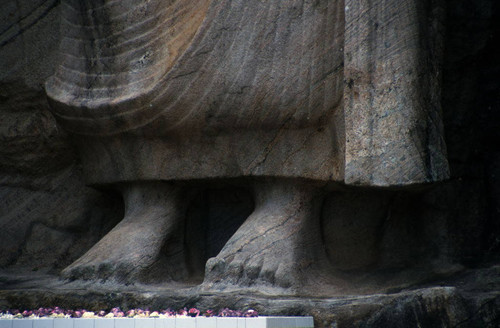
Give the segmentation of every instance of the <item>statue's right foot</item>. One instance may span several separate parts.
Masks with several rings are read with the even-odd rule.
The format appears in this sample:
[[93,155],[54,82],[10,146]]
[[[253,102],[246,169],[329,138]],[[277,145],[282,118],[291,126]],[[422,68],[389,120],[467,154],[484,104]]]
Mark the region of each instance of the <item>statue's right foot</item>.
[[[125,216],[121,222],[80,258],[63,270],[62,276],[71,279],[96,280],[112,280],[122,283],[131,283],[149,278],[151,270],[159,260],[165,241],[175,232],[184,208],[181,203],[178,189],[169,184],[162,182],[152,182],[150,183],[136,183],[124,186],[123,191],[125,206]],[[186,270],[182,263],[177,263],[177,269],[181,271]]]

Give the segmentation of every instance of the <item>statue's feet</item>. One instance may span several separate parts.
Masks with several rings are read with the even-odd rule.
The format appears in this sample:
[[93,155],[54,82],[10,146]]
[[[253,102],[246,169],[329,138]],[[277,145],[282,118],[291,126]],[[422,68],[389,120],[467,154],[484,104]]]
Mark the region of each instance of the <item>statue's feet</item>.
[[161,182],[152,183],[135,183],[124,186],[123,191],[125,206],[125,218],[86,253],[76,261],[62,271],[63,277],[71,279],[98,280],[112,280],[123,283],[130,283],[140,280],[148,279],[151,274],[151,270],[161,258],[161,252],[166,240],[175,232],[180,220],[183,207],[181,203],[178,190],[169,184]]
[[292,181],[275,181],[271,183],[265,183],[256,186],[256,209],[227,243],[217,257],[209,259],[207,263],[204,284],[207,288],[217,284],[243,286],[252,286],[265,285],[284,288],[299,287],[305,283],[306,273],[313,269],[324,256],[320,232],[320,219],[321,195],[317,188],[300,182]]

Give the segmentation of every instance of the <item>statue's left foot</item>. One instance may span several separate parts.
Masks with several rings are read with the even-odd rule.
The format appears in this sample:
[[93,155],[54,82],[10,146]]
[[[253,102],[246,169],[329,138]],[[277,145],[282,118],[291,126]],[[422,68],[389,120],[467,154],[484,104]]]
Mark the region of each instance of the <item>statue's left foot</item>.
[[257,185],[256,190],[256,209],[227,243],[218,255],[207,262],[204,285],[208,288],[213,285],[219,284],[240,286],[265,285],[284,288],[303,286],[307,273],[324,259],[320,230],[320,220],[321,197],[318,189],[305,183],[294,181],[276,181]]

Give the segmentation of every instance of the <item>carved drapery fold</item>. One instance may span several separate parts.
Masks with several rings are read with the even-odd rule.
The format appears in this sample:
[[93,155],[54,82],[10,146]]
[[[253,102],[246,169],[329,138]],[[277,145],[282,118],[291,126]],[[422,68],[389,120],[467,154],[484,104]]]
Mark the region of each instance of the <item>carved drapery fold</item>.
[[61,47],[63,61],[56,73],[47,83],[47,91],[55,113],[62,125],[77,136],[82,135],[81,150],[88,181],[92,183],[108,183],[141,179],[166,180],[256,176],[299,177],[316,180],[339,181],[355,185],[396,186],[440,181],[449,177],[440,113],[441,7],[437,1],[321,1],[181,1],[138,1],[64,2],[64,36]]

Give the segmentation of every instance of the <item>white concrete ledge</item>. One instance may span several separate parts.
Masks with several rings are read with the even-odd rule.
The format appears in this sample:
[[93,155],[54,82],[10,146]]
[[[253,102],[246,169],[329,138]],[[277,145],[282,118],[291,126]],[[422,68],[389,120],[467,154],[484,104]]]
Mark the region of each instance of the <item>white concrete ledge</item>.
[[313,317],[271,317],[261,316],[253,318],[225,317],[164,318],[69,318],[9,319],[0,319],[0,328],[314,328]]

